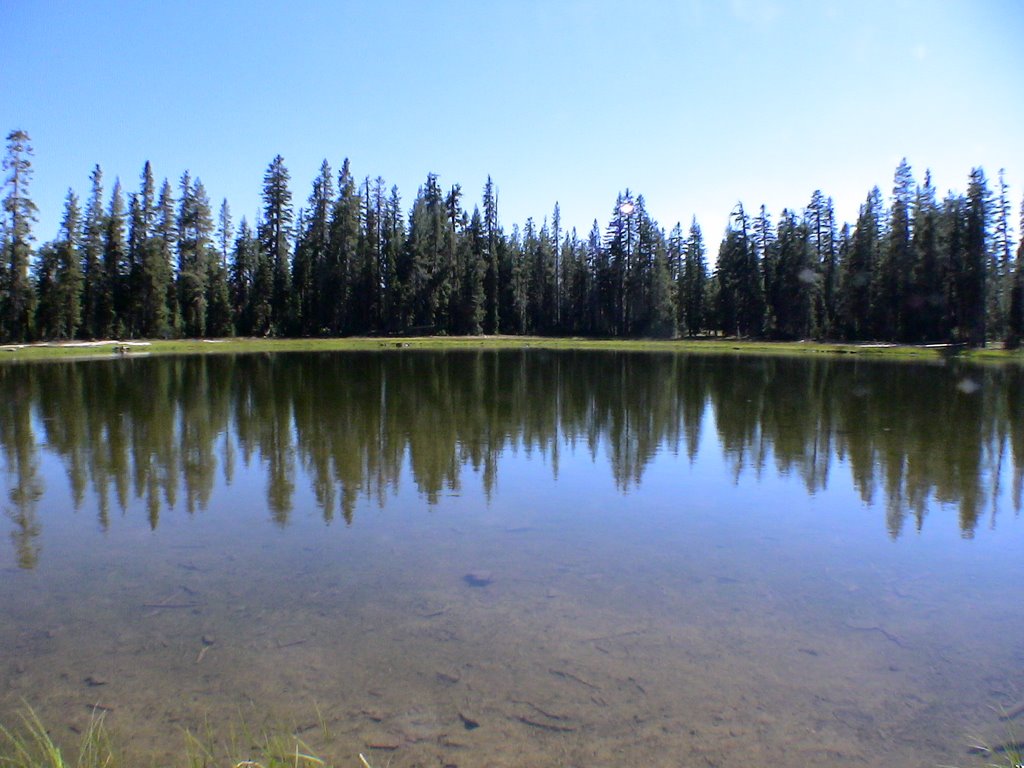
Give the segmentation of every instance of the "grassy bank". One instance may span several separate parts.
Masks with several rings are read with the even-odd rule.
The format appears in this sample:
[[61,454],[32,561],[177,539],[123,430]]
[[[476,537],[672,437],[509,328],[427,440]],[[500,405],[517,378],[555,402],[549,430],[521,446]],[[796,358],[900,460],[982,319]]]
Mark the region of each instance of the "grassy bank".
[[1005,362],[1024,363],[1024,350],[1010,351],[999,349],[967,349],[946,345],[851,344],[810,342],[774,342],[720,339],[674,340],[631,340],[502,336],[434,337],[395,338],[262,339],[253,338],[134,341],[115,341],[52,343],[0,346],[0,360],[37,360],[79,358],[108,358],[120,356],[278,352],[426,349],[433,350],[488,349],[523,349],[640,351],[709,354],[810,355],[856,356],[890,359],[938,360],[951,357],[970,362]]

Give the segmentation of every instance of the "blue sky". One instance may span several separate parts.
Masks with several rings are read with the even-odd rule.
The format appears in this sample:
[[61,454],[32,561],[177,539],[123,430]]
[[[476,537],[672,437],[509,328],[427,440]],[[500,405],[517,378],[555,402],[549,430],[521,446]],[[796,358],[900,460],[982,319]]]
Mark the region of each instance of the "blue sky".
[[226,196],[236,220],[255,217],[266,165],[279,152],[291,173],[294,202],[304,204],[323,158],[337,170],[347,156],[357,177],[379,176],[400,188],[406,210],[429,171],[439,174],[441,185],[461,184],[470,209],[490,173],[499,189],[499,214],[506,230],[532,216],[539,222],[559,201],[564,222],[586,234],[595,217],[604,227],[620,189],[643,193],[653,216],[667,229],[696,215],[714,255],[731,209],[738,200],[754,211],[764,202],[775,218],[783,207],[802,209],[818,187],[835,199],[839,218],[852,222],[868,190],[877,183],[888,198],[896,165],[906,155],[919,181],[928,167],[938,188],[964,190],[970,168],[981,165],[991,180],[1005,166],[1016,213],[1024,182],[1024,3],[1019,0],[807,0],[695,0],[636,2],[534,0],[428,2],[51,2],[4,0],[0,12],[0,129],[27,129],[35,147],[33,196],[39,208],[38,241],[55,237],[67,187],[86,197],[93,164],[103,167],[107,195],[116,176],[133,192],[145,160],[174,183],[185,169],[202,179],[215,206]]

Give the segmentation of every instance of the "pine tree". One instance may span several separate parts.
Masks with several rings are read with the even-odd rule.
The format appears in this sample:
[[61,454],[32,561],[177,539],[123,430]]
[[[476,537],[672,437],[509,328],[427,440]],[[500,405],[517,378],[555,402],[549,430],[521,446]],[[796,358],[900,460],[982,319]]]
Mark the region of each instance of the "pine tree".
[[649,264],[646,295],[648,308],[645,334],[657,338],[672,338],[676,336],[677,328],[677,295],[671,273],[668,252],[664,236],[653,221],[645,218],[645,222],[641,231],[642,241],[652,243],[652,250]]
[[182,315],[183,331],[186,336],[198,337],[206,334],[208,302],[207,293],[210,261],[216,259],[213,243],[214,228],[210,204],[204,187],[198,178],[193,183],[186,171],[181,180],[181,197],[179,201],[178,230],[178,294]]
[[484,317],[484,275],[486,268],[486,237],[483,219],[478,208],[474,208],[473,214],[467,225],[463,227],[463,234],[457,245],[457,267],[460,273],[460,295],[458,305],[459,309],[455,324],[455,333],[461,335],[478,335],[482,333],[482,325]]
[[813,311],[816,301],[819,284],[819,278],[810,246],[807,228],[792,211],[784,210],[779,221],[777,241],[777,257],[774,278],[774,294],[775,304],[772,310],[775,318],[775,333],[779,338],[790,339],[810,338],[813,328]]
[[272,324],[275,333],[286,333],[291,329],[290,304],[291,255],[290,250],[294,217],[291,202],[291,193],[288,187],[290,177],[281,156],[277,155],[271,162],[264,176],[263,185],[263,217],[258,228],[258,236],[262,252],[269,260],[272,268],[273,282],[270,300]]
[[720,249],[716,269],[718,324],[723,333],[740,336],[759,337],[764,331],[765,303],[761,269],[749,235],[750,227],[749,220],[740,204],[735,208]]
[[379,176],[374,180],[372,189],[367,182],[367,214],[366,223],[368,243],[368,257],[370,261],[367,267],[371,275],[373,297],[368,325],[373,332],[381,332],[387,325],[386,315],[389,298],[389,285],[393,279],[393,264],[385,250],[388,242],[388,203],[385,180]]
[[27,340],[32,337],[35,309],[35,295],[29,274],[32,252],[32,225],[36,220],[36,206],[28,194],[33,173],[30,159],[33,153],[30,137],[25,131],[15,130],[8,133],[6,153],[3,163],[7,193],[3,202],[4,219],[3,258],[0,277],[0,338],[20,341]]
[[595,218],[588,236],[587,247],[587,257],[593,280],[592,298],[590,302],[591,310],[591,325],[594,333],[600,336],[610,336],[614,334],[618,315],[616,308],[617,282],[609,251],[602,239],[598,223]]
[[216,233],[216,259],[211,252],[207,262],[206,291],[207,319],[207,334],[216,337],[231,336],[234,331],[234,321],[231,303],[228,275],[228,263],[232,226],[229,202],[224,198],[219,210]]
[[[147,160],[141,175],[141,188],[139,192],[131,195],[129,199],[128,271],[127,280],[126,315],[125,320],[127,334],[131,336],[146,335],[146,320],[152,309],[150,303],[154,297],[147,292],[147,252],[150,245],[155,209],[155,189],[151,166]],[[159,292],[161,305],[164,291]]]
[[445,283],[447,275],[444,265],[447,258],[447,211],[443,194],[437,182],[437,175],[430,173],[426,185],[420,188],[411,213],[407,240],[400,267],[401,281],[405,287],[406,295],[405,306],[410,325],[422,331],[435,330],[444,317],[444,310],[450,285]]
[[1013,277],[1008,305],[1007,332],[1006,347],[1012,349],[1018,349],[1024,336],[1024,199],[1022,199],[1020,215],[1020,229],[1022,236],[1016,254],[1016,262],[1012,268]]
[[360,233],[360,213],[362,204],[350,168],[349,162],[346,157],[338,177],[338,197],[334,204],[331,219],[327,257],[320,274],[317,294],[320,304],[321,327],[326,328],[331,335],[350,333],[352,312],[351,306],[353,274],[355,270]]
[[707,301],[706,296],[708,277],[706,258],[706,252],[700,227],[694,216],[689,229],[689,234],[684,246],[683,266],[681,276],[681,290],[680,301],[682,316],[682,326],[687,334],[692,337],[700,333],[706,328],[707,316]]
[[403,289],[400,282],[398,265],[401,260],[406,238],[405,224],[398,187],[393,186],[385,207],[383,234],[381,274],[384,288],[381,329],[387,332],[394,332],[400,327]]
[[562,268],[562,332],[571,335],[588,335],[594,333],[590,323],[589,306],[590,294],[592,290],[592,283],[586,257],[586,249],[574,227],[571,232],[566,234],[561,250]]
[[820,287],[815,314],[815,321],[819,337],[830,338],[835,333],[836,323],[836,299],[839,281],[837,238],[833,201],[825,196],[820,190],[816,190],[803,216],[820,277]]
[[364,192],[360,199],[360,219],[356,249],[356,257],[352,279],[352,298],[350,332],[360,335],[364,335],[377,329],[381,309],[381,275],[382,221],[384,213],[383,180],[376,187],[371,187],[370,178],[365,177],[363,187]]
[[255,236],[248,224],[247,220],[243,217],[240,223],[234,244],[229,277],[229,287],[236,330],[240,335],[247,336],[255,335],[256,320],[253,302],[254,288],[259,258],[259,246]]
[[989,337],[1003,340],[1007,333],[1007,323],[1013,278],[1013,251],[1012,242],[1011,207],[1004,169],[1000,169],[998,177],[998,195],[994,201],[993,212],[993,224],[988,272],[988,299],[987,306]]
[[82,320],[83,334],[89,338],[97,338],[100,332],[99,306],[102,300],[103,269],[102,264],[104,224],[103,201],[102,170],[97,164],[90,175],[91,191],[83,222],[82,242],[83,276],[83,316]]
[[144,303],[146,308],[142,327],[144,336],[155,338],[177,336],[180,331],[180,315],[173,261],[177,245],[177,228],[173,193],[170,183],[164,179],[153,216],[153,226],[151,236],[147,238],[143,267]]
[[872,291],[879,259],[882,212],[881,194],[878,188],[874,187],[861,207],[854,232],[849,241],[849,245],[840,270],[840,294],[837,301],[837,310],[844,336],[848,339],[859,340],[869,339],[873,331],[871,320],[873,316]]
[[947,340],[965,342],[968,323],[969,309],[963,300],[961,285],[965,269],[967,202],[964,196],[950,191],[944,200],[938,217],[938,237],[941,262],[947,267],[943,283],[944,304],[947,308],[945,324],[948,329]]
[[528,219],[523,231],[523,250],[528,270],[526,302],[527,300],[527,325],[526,332],[532,334],[546,334],[550,332],[554,316],[554,258],[551,248],[550,236],[546,220],[538,233],[532,219]]
[[123,335],[123,324],[118,321],[122,306],[127,296],[124,280],[127,268],[127,252],[125,236],[125,215],[124,200],[119,180],[115,180],[108,210],[104,221],[102,266],[96,308],[96,329],[98,337],[107,338]]
[[312,190],[308,199],[308,213],[298,235],[293,262],[292,285],[297,312],[296,322],[298,331],[305,335],[322,334],[326,329],[321,326],[321,305],[326,303],[320,296],[320,290],[324,287],[320,280],[325,268],[329,251],[331,213],[334,203],[333,172],[328,162],[324,158],[317,178],[313,180]]
[[908,340],[915,342],[938,341],[948,338],[949,332],[945,284],[948,279],[947,262],[941,258],[938,237],[938,209],[935,189],[932,185],[930,171],[926,171],[924,185],[917,188],[913,209],[912,236],[913,263],[908,284],[906,305],[907,311],[906,331]]
[[907,280],[911,273],[913,261],[911,246],[911,222],[910,215],[914,191],[914,181],[910,167],[904,157],[897,168],[894,176],[893,199],[886,235],[875,274],[873,286],[873,326],[876,337],[891,340],[906,340],[907,334],[906,306]]
[[501,306],[499,311],[502,325],[501,333],[512,334],[525,334],[527,325],[527,272],[524,253],[518,225],[513,225],[510,236],[499,241],[500,291]]
[[60,238],[57,244],[56,289],[56,321],[52,330],[53,337],[60,339],[74,339],[81,321],[81,297],[83,286],[79,248],[80,240],[81,212],[77,196],[70,188],[67,194],[61,228]]
[[960,306],[961,331],[970,346],[983,346],[986,339],[986,299],[989,231],[991,224],[991,205],[989,192],[984,174],[980,167],[972,170],[968,187],[965,226],[964,259],[957,283],[957,294]]
[[488,177],[483,194],[483,220],[486,254],[485,252],[484,301],[484,333],[495,334],[500,331],[499,292],[499,274],[498,241],[501,236],[499,227],[497,209],[497,197],[491,177]]
[[751,234],[750,241],[755,257],[760,265],[766,306],[764,333],[768,336],[778,336],[777,307],[783,300],[783,290],[779,283],[778,269],[779,251],[775,230],[765,206],[762,204],[759,214],[751,223]]
[[553,252],[554,262],[554,317],[551,325],[557,332],[561,332],[561,316],[562,294],[561,278],[562,274],[561,257],[561,219],[560,206],[556,200],[552,216],[551,239],[551,248]]
[[638,273],[634,268],[633,261],[635,254],[634,247],[638,241],[639,217],[636,213],[636,204],[629,189],[618,195],[604,239],[604,248],[607,253],[609,275],[614,291],[613,305],[614,321],[613,331],[616,336],[628,335],[633,322],[632,312],[634,300],[637,295],[636,280]]
[[57,243],[49,242],[42,245],[38,250],[34,268],[34,277],[35,293],[37,300],[35,309],[34,328],[39,339],[60,338],[60,311],[57,281],[60,254]]
[[232,236],[233,230],[231,210],[228,202],[225,197],[222,201],[218,214],[216,236],[217,248],[221,266],[227,269],[230,254],[232,245]]
[[233,336],[234,326],[227,269],[220,259],[210,258],[207,261],[206,290],[205,300],[207,309],[206,326],[206,334],[215,337]]

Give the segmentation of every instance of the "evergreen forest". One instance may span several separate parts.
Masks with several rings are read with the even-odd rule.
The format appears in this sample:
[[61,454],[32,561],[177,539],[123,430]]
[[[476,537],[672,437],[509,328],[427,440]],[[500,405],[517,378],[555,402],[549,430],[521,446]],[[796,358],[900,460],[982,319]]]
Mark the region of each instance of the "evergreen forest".
[[870,189],[854,223],[837,223],[831,198],[815,190],[804,208],[771,213],[737,204],[713,260],[697,220],[666,229],[649,215],[642,193],[619,192],[603,223],[596,218],[587,234],[563,227],[557,203],[549,217],[503,227],[495,184],[488,178],[479,202],[471,202],[457,183],[446,189],[430,173],[407,210],[397,189],[378,177],[356,179],[346,159],[337,173],[325,159],[303,205],[293,201],[291,177],[280,155],[265,169],[259,218],[235,223],[226,199],[215,210],[201,180],[185,171],[173,186],[145,163],[135,190],[125,190],[117,179],[108,190],[100,166],[94,168],[84,197],[68,189],[59,230],[53,240],[41,241],[34,232],[37,208],[31,197],[32,147],[28,133],[16,129],[6,136],[0,277],[0,341],[251,336],[442,335],[488,334],[668,338],[717,334],[743,338],[953,343],[978,346],[997,341],[1016,349],[1024,332],[1024,244],[1014,244],[1011,203],[1002,171],[993,185],[979,167],[969,173],[966,193],[950,192],[940,199],[927,171],[919,182],[904,159],[895,170],[890,194]]

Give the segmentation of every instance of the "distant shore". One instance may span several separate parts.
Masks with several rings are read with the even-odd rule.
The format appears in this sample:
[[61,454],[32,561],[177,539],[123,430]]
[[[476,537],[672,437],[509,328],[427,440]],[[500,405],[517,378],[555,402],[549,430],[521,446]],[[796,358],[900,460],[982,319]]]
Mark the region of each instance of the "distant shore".
[[720,338],[680,339],[672,340],[560,338],[512,336],[483,336],[461,337],[412,337],[278,338],[232,338],[165,340],[114,340],[53,342],[0,345],[0,361],[125,357],[152,355],[270,352],[361,351],[407,349],[456,350],[521,349],[637,351],[684,353],[859,356],[877,358],[908,358],[922,360],[938,360],[953,357],[963,361],[1024,363],[1024,350],[1006,350],[998,348],[971,349],[951,344],[905,345],[886,343],[837,343],[802,341],[792,342],[757,341]]

